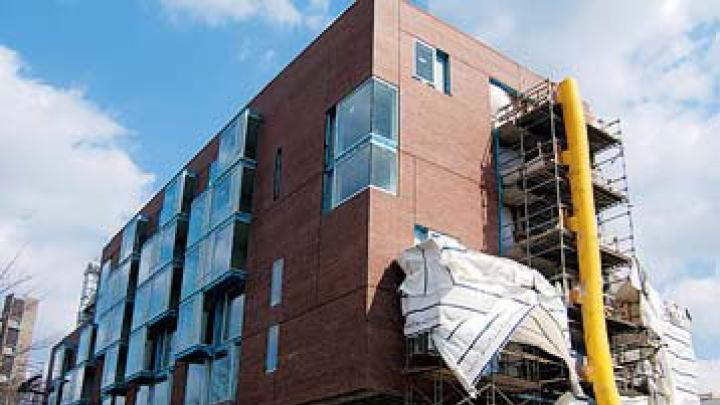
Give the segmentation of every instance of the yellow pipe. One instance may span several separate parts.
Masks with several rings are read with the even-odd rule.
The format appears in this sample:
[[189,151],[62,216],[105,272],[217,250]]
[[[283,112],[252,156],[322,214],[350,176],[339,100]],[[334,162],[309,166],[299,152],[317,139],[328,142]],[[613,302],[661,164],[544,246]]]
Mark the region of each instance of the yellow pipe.
[[600,405],[620,405],[620,400],[615,381],[604,313],[603,284],[599,241],[592,182],[590,150],[582,101],[576,81],[570,77],[560,83],[558,90],[558,100],[562,106],[563,120],[567,137],[568,149],[564,154],[563,159],[569,166],[569,173],[573,212],[570,224],[576,235],[580,268],[580,281],[582,297],[582,315],[584,331],[584,339],[589,360],[590,374],[596,401]]

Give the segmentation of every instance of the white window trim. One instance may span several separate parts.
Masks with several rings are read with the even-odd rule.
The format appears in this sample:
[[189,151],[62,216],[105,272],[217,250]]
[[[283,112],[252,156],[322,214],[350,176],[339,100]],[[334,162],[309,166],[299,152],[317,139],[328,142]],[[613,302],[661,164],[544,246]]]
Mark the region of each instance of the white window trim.
[[[437,57],[437,49],[433,46],[424,41],[416,38],[413,43],[413,77],[430,86],[436,88],[435,81],[436,72],[435,71],[435,65]],[[418,44],[420,44],[431,49],[432,53],[432,59],[430,62],[432,66],[433,70],[433,81],[430,81],[423,77],[418,73],[417,54],[417,48]]]

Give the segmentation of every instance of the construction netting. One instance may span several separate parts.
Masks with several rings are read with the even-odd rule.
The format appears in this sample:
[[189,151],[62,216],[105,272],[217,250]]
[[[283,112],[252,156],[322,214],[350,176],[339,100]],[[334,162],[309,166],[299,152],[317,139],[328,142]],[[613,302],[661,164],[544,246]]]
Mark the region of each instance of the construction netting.
[[411,337],[423,333],[429,333],[437,351],[471,397],[477,396],[477,385],[481,378],[491,372],[491,360],[509,341],[536,347],[566,362],[574,394],[581,394],[570,349],[567,313],[560,293],[537,271],[514,261],[469,250],[453,238],[437,235],[403,252],[398,261],[406,276],[400,288],[402,295],[402,311],[405,318],[404,335]]

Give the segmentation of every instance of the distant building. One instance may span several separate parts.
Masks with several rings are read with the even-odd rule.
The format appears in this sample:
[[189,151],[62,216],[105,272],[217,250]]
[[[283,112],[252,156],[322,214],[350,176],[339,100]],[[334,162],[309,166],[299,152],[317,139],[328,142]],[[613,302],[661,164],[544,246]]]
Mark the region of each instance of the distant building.
[[13,392],[20,383],[26,379],[27,363],[31,347],[33,330],[35,323],[38,303],[38,299],[28,298],[20,298],[12,294],[5,296],[0,322],[0,405],[15,403]]

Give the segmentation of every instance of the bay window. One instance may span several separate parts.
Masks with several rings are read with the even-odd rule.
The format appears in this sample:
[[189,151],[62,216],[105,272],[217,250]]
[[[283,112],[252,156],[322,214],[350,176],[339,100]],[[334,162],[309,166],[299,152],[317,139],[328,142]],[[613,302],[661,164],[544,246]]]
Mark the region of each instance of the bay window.
[[388,83],[372,77],[344,99],[335,107],[328,112],[326,135],[324,209],[334,208],[364,189],[373,186],[394,194],[397,189],[398,103],[397,89]]

